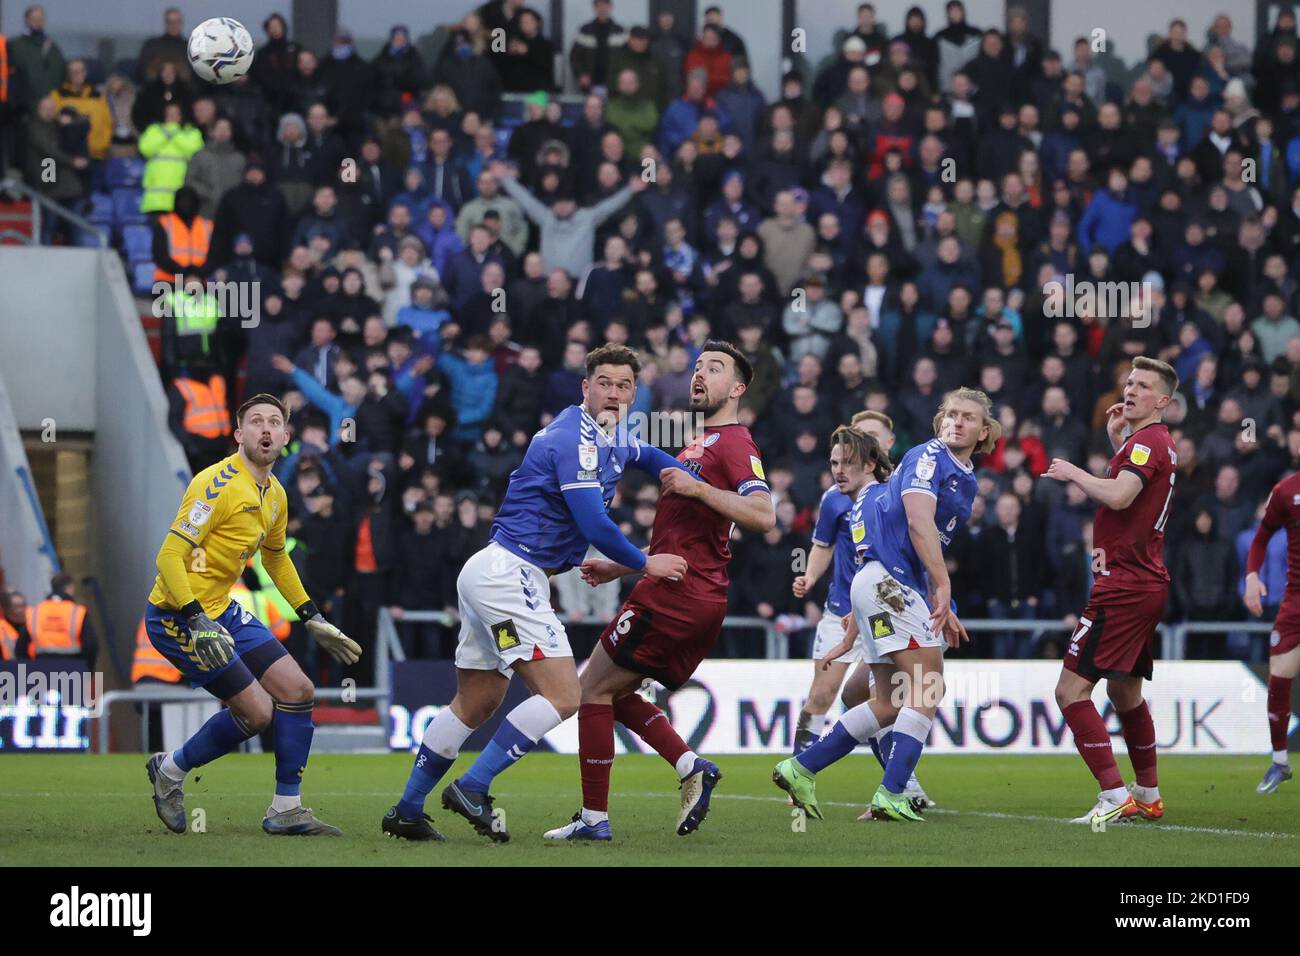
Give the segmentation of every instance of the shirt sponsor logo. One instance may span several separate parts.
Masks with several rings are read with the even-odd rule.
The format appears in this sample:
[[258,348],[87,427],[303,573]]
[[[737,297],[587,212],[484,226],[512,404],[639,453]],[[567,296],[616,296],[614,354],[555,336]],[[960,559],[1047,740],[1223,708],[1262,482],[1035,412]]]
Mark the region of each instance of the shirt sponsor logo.
[[582,469],[587,470],[595,470],[598,465],[598,450],[595,444],[579,443],[579,464]]
[[580,470],[577,474],[577,479],[580,481],[584,481],[595,480],[597,477],[597,472],[594,470]]
[[188,520],[191,525],[200,526],[207,522],[213,511],[213,507],[201,501],[197,501],[192,504],[189,513]]
[[1151,448],[1139,443],[1135,443],[1130,452],[1130,461],[1134,464],[1140,466],[1145,465],[1149,460],[1151,452]]
[[179,525],[179,529],[192,537],[196,537],[201,533],[199,528],[187,521],[182,521]]
[[881,612],[883,613],[872,615],[868,618],[869,625],[871,630],[871,635],[874,639],[878,639],[893,636],[895,632],[890,614]]

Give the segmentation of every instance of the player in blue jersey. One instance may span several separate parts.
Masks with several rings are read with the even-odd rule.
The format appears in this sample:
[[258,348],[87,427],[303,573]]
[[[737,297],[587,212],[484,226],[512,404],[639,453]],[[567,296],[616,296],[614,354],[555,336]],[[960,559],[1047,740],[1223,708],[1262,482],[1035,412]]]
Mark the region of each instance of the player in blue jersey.
[[951,588],[943,552],[956,529],[967,521],[978,489],[971,457],[991,450],[1001,432],[987,396],[981,391],[963,388],[947,393],[933,422],[937,438],[907,452],[867,519],[865,540],[860,543],[863,564],[851,584],[852,617],[842,644],[828,653],[824,665],[850,648],[860,632],[870,650],[889,659],[893,671],[877,696],[846,711],[825,738],[774,768],[773,781],[810,815],[821,819],[815,792],[815,775],[892,724],[893,733],[882,782],[872,799],[872,814],[876,819],[923,820],[905,794],[943,694],[943,650],[969,639],[952,606]]
[[816,629],[813,647],[814,676],[796,723],[793,754],[798,755],[821,736],[827,714],[851,665],[862,660],[862,647],[855,646],[823,668],[820,663],[828,651],[842,642],[845,632],[842,620],[850,611],[849,589],[858,565],[851,520],[856,504],[871,500],[883,490],[893,465],[875,438],[849,426],[840,426],[831,436],[829,461],[834,486],[826,491],[821,500],[805,573],[796,577],[791,587],[795,597],[803,599],[828,570],[832,571],[824,611]]
[[490,543],[466,562],[456,582],[461,626],[456,656],[457,692],[449,707],[441,709],[426,729],[404,795],[382,820],[383,833],[416,840],[442,840],[424,811],[424,800],[452,764],[470,733],[493,715],[505,697],[512,674],[517,672],[533,694],[509,713],[471,768],[442,791],[442,807],[465,817],[478,832],[500,843],[509,839],[502,817],[495,815],[489,789],[492,779],[532,750],[545,734],[577,711],[580,695],[577,673],[563,624],[552,609],[548,577],[582,563],[591,544],[612,560],[656,578],[680,579],[687,571],[687,561],[674,554],[645,554],[624,537],[606,511],[625,467],[634,465],[658,478],[663,468],[684,468],[674,457],[619,430],[611,437],[635,395],[639,361],[628,347],[608,344],[587,354],[582,404],[568,407],[533,437],[521,465],[513,472],[491,533]]

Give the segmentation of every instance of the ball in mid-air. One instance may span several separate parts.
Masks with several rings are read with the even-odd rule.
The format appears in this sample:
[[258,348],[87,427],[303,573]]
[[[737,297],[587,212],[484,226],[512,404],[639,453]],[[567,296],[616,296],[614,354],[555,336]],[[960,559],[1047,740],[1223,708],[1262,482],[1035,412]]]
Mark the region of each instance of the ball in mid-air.
[[211,83],[224,84],[232,82],[245,75],[251,66],[254,56],[253,40],[247,29],[238,21],[228,17],[219,17],[206,20],[195,27],[190,36],[188,46],[188,56],[191,68],[198,77]]

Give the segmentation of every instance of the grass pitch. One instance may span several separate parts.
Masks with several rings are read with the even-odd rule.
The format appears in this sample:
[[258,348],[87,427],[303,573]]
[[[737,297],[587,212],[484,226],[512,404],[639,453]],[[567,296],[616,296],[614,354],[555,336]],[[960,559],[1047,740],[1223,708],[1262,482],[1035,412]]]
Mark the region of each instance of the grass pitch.
[[[230,755],[188,777],[186,810],[203,810],[207,831],[175,835],[164,830],[154,813],[142,755],[0,756],[0,866],[440,865],[521,866],[616,865],[1056,865],[1233,866],[1296,865],[1300,860],[1300,782],[1288,783],[1271,796],[1257,796],[1253,788],[1266,767],[1267,757],[1161,757],[1160,769],[1166,821],[1115,826],[1102,833],[1063,822],[1091,807],[1097,787],[1077,757],[932,756],[922,760],[919,776],[938,805],[923,824],[855,822],[881,775],[870,755],[854,755],[819,776],[818,793],[827,820],[799,820],[769,779],[775,756],[718,757],[724,776],[704,826],[689,838],[674,835],[678,798],[673,771],[655,756],[619,756],[614,766],[611,803],[614,844],[552,845],[540,834],[569,820],[581,802],[576,755],[532,754],[496,781],[497,806],[505,810],[512,842],[496,846],[475,835],[466,822],[441,809],[436,789],[427,807],[447,843],[415,844],[388,839],[379,832],[380,817],[400,794],[412,760],[408,755],[314,755],[304,782],[304,800],[323,819],[344,829],[344,839],[271,838],[259,830],[273,787],[273,758],[268,755]],[[465,754],[452,771],[461,774],[473,758]]]

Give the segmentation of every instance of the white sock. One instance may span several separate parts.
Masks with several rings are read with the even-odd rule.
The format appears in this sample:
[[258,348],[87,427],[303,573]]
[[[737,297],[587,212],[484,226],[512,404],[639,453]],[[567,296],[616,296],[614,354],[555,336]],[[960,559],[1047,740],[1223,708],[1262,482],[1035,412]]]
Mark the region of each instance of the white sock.
[[177,764],[172,753],[168,753],[164,758],[160,765],[159,769],[162,774],[170,780],[177,782],[182,782],[186,776],[186,772],[182,770]]
[[540,741],[548,732],[560,724],[562,720],[558,712],[549,700],[539,694],[535,694],[515,707],[506,718],[514,727],[534,742]]
[[428,724],[422,740],[423,745],[443,757],[454,760],[458,756],[459,750],[473,730],[462,722],[449,706],[442,709]]
[[274,795],[270,809],[276,813],[281,813],[286,811],[295,809],[301,806],[301,797],[297,795],[293,796],[288,796]]
[[1153,803],[1160,799],[1160,796],[1158,787],[1145,787],[1135,784],[1131,791],[1134,797],[1144,803]]
[[824,729],[827,722],[827,716],[824,714],[808,714],[807,727],[810,733],[820,737]]
[[680,780],[685,778],[692,772],[697,756],[694,751],[687,751],[676,761],[675,768]]
[[1121,804],[1127,800],[1130,794],[1126,788],[1121,787],[1102,791],[1102,797],[1112,803]]
[[1284,750],[1273,752],[1273,762],[1285,766],[1289,766],[1289,758],[1288,751]]
[[581,811],[581,818],[583,822],[592,827],[597,824],[608,820],[608,812],[588,810],[584,807]]
[[933,720],[916,710],[909,707],[904,707],[899,712],[891,728],[897,734],[903,734],[919,741],[924,745],[932,726]]
[[866,743],[874,736],[881,731],[881,727],[869,704],[864,703],[856,706],[845,712],[840,719],[840,723],[853,738],[861,743]]

